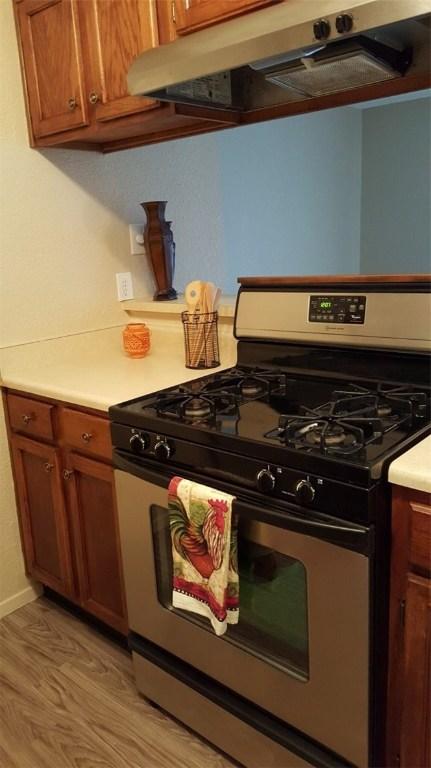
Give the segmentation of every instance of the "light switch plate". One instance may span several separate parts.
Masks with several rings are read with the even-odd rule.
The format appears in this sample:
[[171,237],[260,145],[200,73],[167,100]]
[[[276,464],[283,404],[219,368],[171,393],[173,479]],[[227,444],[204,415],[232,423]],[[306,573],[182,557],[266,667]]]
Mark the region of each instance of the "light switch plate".
[[144,227],[144,223],[131,223],[129,227],[130,251],[131,255],[138,255],[145,254],[144,237],[143,233]]
[[117,290],[118,300],[120,301],[129,300],[134,298],[133,285],[132,276],[130,272],[123,273],[116,273]]

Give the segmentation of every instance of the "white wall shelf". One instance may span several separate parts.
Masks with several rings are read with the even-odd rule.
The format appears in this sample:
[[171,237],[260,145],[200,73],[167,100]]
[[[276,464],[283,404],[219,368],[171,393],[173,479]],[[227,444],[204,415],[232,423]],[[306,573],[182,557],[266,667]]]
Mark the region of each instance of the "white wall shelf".
[[[146,313],[172,315],[177,315],[188,309],[183,295],[179,295],[178,299],[169,301],[154,301],[149,297],[124,301],[121,304],[122,308],[129,314]],[[218,309],[219,318],[233,318],[235,310],[236,296],[223,296]]]

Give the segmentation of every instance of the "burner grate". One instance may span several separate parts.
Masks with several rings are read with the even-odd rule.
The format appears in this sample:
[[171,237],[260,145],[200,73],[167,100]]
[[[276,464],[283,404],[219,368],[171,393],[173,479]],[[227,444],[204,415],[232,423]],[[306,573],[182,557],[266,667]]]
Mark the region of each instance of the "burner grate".
[[204,387],[202,391],[209,393],[215,392],[219,389],[222,391],[229,391],[233,390],[237,395],[247,401],[269,395],[274,392],[282,389],[286,389],[287,385],[287,374],[279,371],[274,371],[257,367],[253,367],[249,369],[235,367],[226,371],[216,375],[211,383]]
[[376,413],[383,418],[390,418],[395,421],[395,420],[409,416],[416,418],[422,418],[426,417],[427,411],[427,395],[423,392],[413,390],[407,386],[396,386],[388,384],[379,383],[374,391],[355,384],[350,384],[348,389],[344,390],[335,390],[333,394],[333,400],[355,400],[361,397],[371,397],[375,398]]
[[381,419],[361,414],[367,410],[367,405],[362,404],[357,410],[342,416],[337,411],[337,402],[328,403],[317,409],[311,409],[303,408],[303,415],[293,414],[285,414],[280,416],[278,429],[266,433],[265,438],[278,436],[287,446],[299,449],[318,449],[321,453],[337,455],[348,455],[360,452],[370,443],[379,441],[385,432]]

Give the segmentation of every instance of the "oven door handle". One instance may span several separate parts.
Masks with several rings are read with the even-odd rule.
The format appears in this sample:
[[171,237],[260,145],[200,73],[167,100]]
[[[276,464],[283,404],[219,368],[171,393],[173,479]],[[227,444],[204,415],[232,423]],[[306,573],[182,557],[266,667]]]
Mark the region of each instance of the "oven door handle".
[[339,546],[359,553],[368,556],[372,554],[374,546],[373,541],[373,530],[356,524],[343,522],[325,515],[323,519],[311,510],[306,511],[306,516],[301,516],[287,509],[277,510],[265,505],[261,508],[249,503],[235,500],[234,507],[238,514],[270,524],[285,529]]
[[[243,500],[247,492],[243,490],[241,499],[235,498],[234,505],[234,510],[245,519],[254,519],[287,530],[317,539],[369,556],[374,552],[374,533],[373,529],[320,514],[310,509],[306,508],[306,515],[301,515],[293,505],[284,501],[270,500],[262,499],[258,505],[255,500]],[[167,489],[173,476],[178,475],[197,482],[202,483],[201,479],[195,477],[189,472],[176,471],[174,467],[160,468],[159,464],[154,468],[143,464],[141,459],[132,457],[115,448],[113,455],[114,464],[116,468],[134,475],[141,479],[159,487]],[[224,481],[219,483],[220,490],[231,494],[236,497],[238,489]],[[278,509],[271,505],[271,502],[278,505]]]

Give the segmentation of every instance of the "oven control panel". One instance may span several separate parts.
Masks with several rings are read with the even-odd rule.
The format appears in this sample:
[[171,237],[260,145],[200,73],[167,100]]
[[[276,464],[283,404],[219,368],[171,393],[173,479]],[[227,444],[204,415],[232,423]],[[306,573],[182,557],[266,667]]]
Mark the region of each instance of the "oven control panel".
[[309,322],[343,324],[364,324],[365,319],[366,301],[366,296],[335,294],[337,295],[311,295],[309,301],[309,311],[308,318]]

